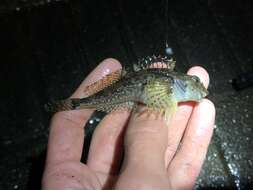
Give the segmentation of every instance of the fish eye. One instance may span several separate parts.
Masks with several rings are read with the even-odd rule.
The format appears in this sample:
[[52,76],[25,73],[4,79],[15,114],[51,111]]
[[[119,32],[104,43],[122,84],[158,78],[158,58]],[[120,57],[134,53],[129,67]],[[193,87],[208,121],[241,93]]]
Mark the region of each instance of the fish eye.
[[200,81],[199,77],[198,77],[194,75],[193,77],[192,75],[192,79],[196,82],[200,82]]

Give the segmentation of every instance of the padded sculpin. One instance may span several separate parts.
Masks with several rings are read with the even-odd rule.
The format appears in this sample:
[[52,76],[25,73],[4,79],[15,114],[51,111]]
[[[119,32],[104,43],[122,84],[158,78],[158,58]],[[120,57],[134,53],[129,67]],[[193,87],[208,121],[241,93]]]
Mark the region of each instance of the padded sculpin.
[[153,56],[141,60],[138,64],[134,64],[132,71],[129,71],[123,75],[121,69],[104,77],[100,80],[89,86],[85,89],[85,97],[78,99],[69,99],[51,102],[51,103],[47,105],[47,109],[54,112],[67,110],[84,109],[88,109],[90,108],[102,111],[109,112],[121,109],[130,109],[138,103],[145,104],[149,109],[161,112],[165,115],[165,119],[168,121],[176,110],[178,102],[195,101],[199,101],[206,96],[208,92],[200,81],[198,77],[176,72],[174,71],[175,63],[176,62],[171,59]]

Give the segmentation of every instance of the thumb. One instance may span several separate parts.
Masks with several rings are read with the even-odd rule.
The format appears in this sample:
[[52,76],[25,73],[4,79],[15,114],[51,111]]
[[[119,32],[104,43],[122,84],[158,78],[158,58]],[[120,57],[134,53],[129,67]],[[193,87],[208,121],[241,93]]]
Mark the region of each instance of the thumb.
[[162,115],[155,113],[143,112],[144,107],[140,112],[132,114],[125,136],[125,155],[120,177],[117,186],[116,184],[117,189],[124,189],[124,185],[127,184],[129,189],[144,189],[148,187],[156,187],[156,189],[168,189],[168,182],[166,170],[165,165],[165,152],[167,145],[168,138],[167,134],[168,127],[167,127]]

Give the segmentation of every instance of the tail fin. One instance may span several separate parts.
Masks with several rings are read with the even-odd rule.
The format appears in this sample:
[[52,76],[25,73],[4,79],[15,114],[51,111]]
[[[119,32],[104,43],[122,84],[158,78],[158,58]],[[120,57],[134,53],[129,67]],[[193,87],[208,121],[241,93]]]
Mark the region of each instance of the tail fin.
[[53,112],[54,113],[60,111],[74,110],[79,108],[80,106],[80,99],[76,98],[77,99],[68,99],[56,101],[52,101],[45,105],[45,109],[49,112]]

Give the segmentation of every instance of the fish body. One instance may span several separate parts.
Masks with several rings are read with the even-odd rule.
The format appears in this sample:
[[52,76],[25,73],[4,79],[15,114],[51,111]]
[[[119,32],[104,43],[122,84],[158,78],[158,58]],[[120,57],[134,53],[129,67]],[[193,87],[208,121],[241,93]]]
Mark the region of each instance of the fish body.
[[[153,56],[142,60],[143,61],[134,66],[134,70],[129,72],[123,72],[117,71],[111,74],[110,74],[86,89],[88,92],[86,97],[78,99],[68,99],[54,102],[47,107],[52,111],[57,111],[81,109],[95,109],[101,111],[110,112],[114,110],[129,108],[133,108],[138,103],[146,105],[150,109],[159,111],[165,113],[166,117],[170,117],[177,107],[178,102],[195,101],[199,101],[206,96],[208,92],[197,76],[190,76],[186,74],[175,72],[174,67],[175,62],[171,59],[157,57]],[[116,73],[117,77],[114,77]]]

